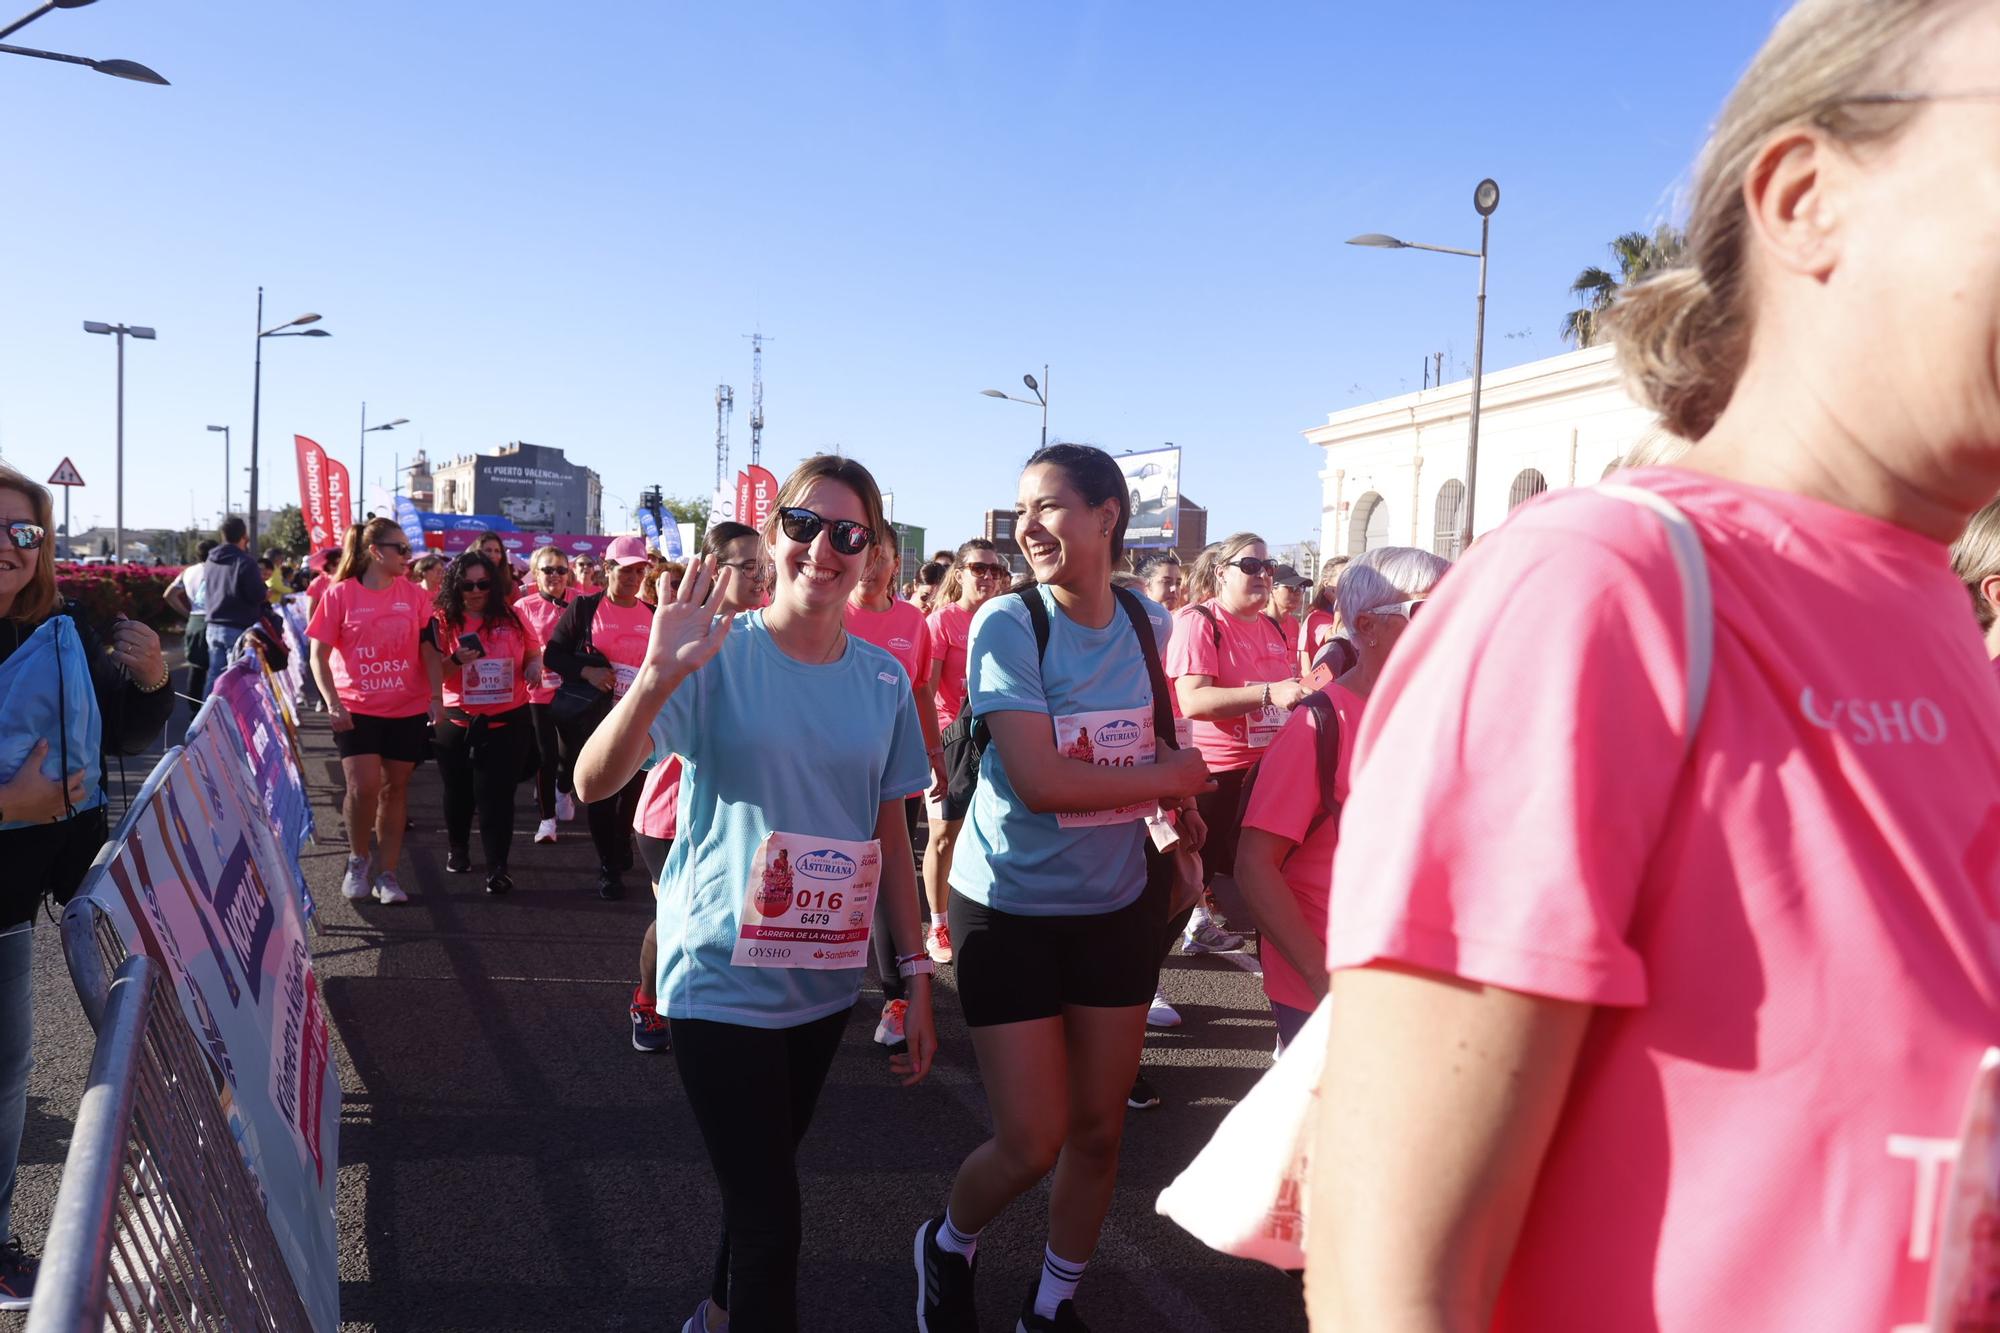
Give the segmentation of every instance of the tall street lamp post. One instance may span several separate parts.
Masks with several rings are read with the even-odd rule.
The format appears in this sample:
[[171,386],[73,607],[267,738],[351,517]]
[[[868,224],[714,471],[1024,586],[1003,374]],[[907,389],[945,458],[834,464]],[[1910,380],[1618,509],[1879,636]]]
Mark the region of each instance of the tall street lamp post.
[[1500,200],[1500,189],[1495,181],[1490,178],[1481,181],[1475,189],[1474,206],[1481,219],[1481,241],[1477,251],[1405,241],[1378,233],[1359,235],[1347,241],[1352,245],[1394,249],[1416,249],[1475,258],[1479,261],[1474,362],[1469,413],[1465,508],[1459,554],[1470,548],[1474,538],[1478,450],[1483,372],[1483,345],[1486,299],[1488,246],[1490,219]]
[[[12,54],[89,67],[100,73],[133,81],[166,86],[168,81],[151,69],[136,62],[120,59],[100,60],[31,48],[0,44],[0,53]],[[8,37],[55,9],[74,9],[90,4],[94,0],[45,0],[38,7],[15,21],[0,27],[0,38]]]
[[316,313],[306,313],[267,329],[262,326],[263,288],[259,285],[257,305],[257,335],[253,385],[252,451],[250,465],[248,526],[251,549],[256,550],[258,543],[258,502],[261,389],[261,356],[262,340],[268,337],[326,337],[331,335],[325,330],[299,327],[316,323],[322,317]]
[[1035,393],[1035,399],[1031,400],[1014,397],[999,390],[990,388],[980,391],[985,396],[1034,406],[1039,405],[1042,413],[1041,436],[1041,446],[1047,447],[1047,422],[1048,404],[1045,394],[1045,388],[1048,382],[1048,367],[1045,363],[1043,378],[1039,384],[1033,374],[1024,374],[1023,379],[1025,386]]
[[367,426],[367,405],[363,401],[361,409],[361,426],[359,448],[359,482],[362,492],[356,511],[365,513],[368,493],[365,463],[366,434],[376,431],[390,431],[401,425],[408,424],[408,419],[400,417],[373,427]]
[[225,435],[225,486],[223,497],[222,518],[226,519],[229,515],[231,483],[230,444],[230,427],[226,425],[209,425],[206,429],[210,432],[219,432]]
[[156,332],[152,327],[117,325],[85,320],[83,327],[87,333],[114,336],[117,348],[115,526],[113,561],[122,563],[124,558],[123,521],[124,392],[124,360],[123,343],[127,336],[143,340],[155,340]]

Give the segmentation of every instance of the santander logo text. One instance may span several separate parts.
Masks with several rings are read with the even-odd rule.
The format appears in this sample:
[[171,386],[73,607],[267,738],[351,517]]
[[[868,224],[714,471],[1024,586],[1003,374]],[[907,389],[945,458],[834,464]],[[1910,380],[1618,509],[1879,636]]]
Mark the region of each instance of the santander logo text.
[[1814,727],[1844,736],[1856,746],[1922,744],[1939,747],[1946,742],[1949,732],[1945,712],[1934,700],[1922,697],[1912,700],[1815,699],[1814,689],[1806,687],[1799,698],[1802,717]]

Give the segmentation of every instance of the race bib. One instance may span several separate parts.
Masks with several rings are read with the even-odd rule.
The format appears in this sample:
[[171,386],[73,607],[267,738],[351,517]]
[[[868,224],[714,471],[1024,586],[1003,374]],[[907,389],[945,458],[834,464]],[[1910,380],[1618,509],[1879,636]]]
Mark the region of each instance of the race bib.
[[1956,1155],[1942,1213],[1930,1278],[1927,1331],[1938,1333],[1993,1327],[2000,1318],[2000,1258],[1993,1241],[2000,1232],[2000,1050],[1989,1048],[1980,1063],[1964,1108]]
[[1174,720],[1176,747],[1183,750],[1195,748],[1193,719],[1177,716]]
[[[1246,715],[1245,722],[1247,744],[1254,749],[1267,748],[1282,729],[1289,715],[1287,710],[1274,704],[1261,707]],[[1268,682],[1248,682],[1254,685],[1263,685]]]
[[736,966],[839,970],[864,966],[868,958],[873,904],[880,878],[880,841],[853,842],[773,832],[759,845],[746,891],[740,931],[731,956]]
[[611,668],[614,676],[613,691],[614,699],[622,698],[629,690],[637,675],[637,667],[613,664]]
[[505,705],[512,702],[514,695],[514,672],[516,664],[512,658],[483,657],[463,665],[462,670],[461,700],[466,707]]
[[[1054,720],[1057,749],[1063,757],[1103,766],[1132,767],[1155,762],[1156,742],[1148,709],[1137,708],[1130,710],[1110,710],[1058,716]],[[1157,801],[1147,801],[1115,809],[1081,813],[1057,813],[1058,825],[1063,828],[1101,827],[1123,823],[1158,815]]]

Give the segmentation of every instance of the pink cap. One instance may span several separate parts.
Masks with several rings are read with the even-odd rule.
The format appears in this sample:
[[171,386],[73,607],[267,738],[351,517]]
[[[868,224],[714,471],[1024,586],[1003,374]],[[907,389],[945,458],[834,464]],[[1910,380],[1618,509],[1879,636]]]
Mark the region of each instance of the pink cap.
[[627,535],[614,539],[607,547],[603,557],[606,562],[622,567],[634,564],[649,563],[649,557],[643,536]]

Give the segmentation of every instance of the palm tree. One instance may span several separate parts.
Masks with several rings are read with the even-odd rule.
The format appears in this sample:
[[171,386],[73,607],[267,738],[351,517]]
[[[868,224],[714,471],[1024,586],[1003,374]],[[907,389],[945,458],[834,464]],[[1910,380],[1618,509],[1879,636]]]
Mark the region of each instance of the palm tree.
[[1609,247],[1618,264],[1618,277],[1601,267],[1593,266],[1581,271],[1569,290],[1582,304],[1566,315],[1562,333],[1564,340],[1582,349],[1596,344],[1603,332],[1603,316],[1611,309],[1620,290],[1641,280],[1655,272],[1682,264],[1687,253],[1685,232],[1663,223],[1650,236],[1642,232],[1629,232],[1614,238]]

